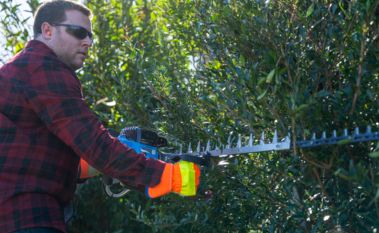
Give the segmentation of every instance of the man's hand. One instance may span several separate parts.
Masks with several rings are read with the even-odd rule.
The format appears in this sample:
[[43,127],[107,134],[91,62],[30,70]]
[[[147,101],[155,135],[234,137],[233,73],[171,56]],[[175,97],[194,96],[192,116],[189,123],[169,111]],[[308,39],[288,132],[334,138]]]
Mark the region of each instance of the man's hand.
[[167,163],[165,167],[159,184],[153,187],[146,187],[146,195],[151,198],[155,198],[173,192],[178,194],[182,196],[195,196],[198,188],[200,175],[200,170],[198,166],[194,163],[181,160],[181,161],[174,164]]

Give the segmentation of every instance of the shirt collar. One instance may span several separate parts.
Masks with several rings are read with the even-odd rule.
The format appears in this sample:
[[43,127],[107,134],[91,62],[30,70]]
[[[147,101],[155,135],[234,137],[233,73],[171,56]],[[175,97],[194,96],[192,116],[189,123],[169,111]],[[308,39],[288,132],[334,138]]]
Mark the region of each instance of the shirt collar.
[[75,75],[75,71],[61,61],[59,59],[58,57],[53,50],[44,43],[38,40],[30,40],[26,45],[24,51],[28,51],[32,52],[45,56],[52,56],[60,61],[60,63],[62,63],[62,65],[66,67]]
[[48,55],[53,55],[51,56],[57,57],[57,56],[51,48],[50,48],[44,43],[38,40],[30,40],[27,44],[25,48],[25,50],[29,51],[33,51],[41,54]]

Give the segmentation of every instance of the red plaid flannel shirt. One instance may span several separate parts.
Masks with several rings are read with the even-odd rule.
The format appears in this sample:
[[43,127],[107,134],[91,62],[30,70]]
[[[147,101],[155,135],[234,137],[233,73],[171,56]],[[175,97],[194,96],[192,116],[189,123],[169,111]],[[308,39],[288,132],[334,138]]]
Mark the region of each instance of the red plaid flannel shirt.
[[136,187],[158,185],[165,163],[156,160],[148,159],[122,144],[116,139],[111,136],[84,102],[80,83],[74,72],[61,62],[50,48],[41,42],[34,40],[29,42],[24,50],[17,55],[8,63],[0,67],[0,232],[8,232],[31,227],[52,227],[65,232],[66,228],[64,222],[63,207],[68,204],[73,197],[76,185],[79,157],[83,158],[94,167],[105,174],[117,178],[127,184]]

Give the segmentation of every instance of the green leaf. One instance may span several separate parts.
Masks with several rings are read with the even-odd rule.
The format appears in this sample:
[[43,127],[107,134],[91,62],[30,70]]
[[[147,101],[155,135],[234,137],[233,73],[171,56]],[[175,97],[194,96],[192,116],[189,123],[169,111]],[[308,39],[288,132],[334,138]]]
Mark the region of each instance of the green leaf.
[[266,94],[268,90],[267,88],[262,94],[258,96],[257,100],[259,100],[263,98]]
[[328,91],[324,90],[323,90],[317,93],[318,98],[319,97],[325,97],[330,95],[330,93]]
[[348,176],[346,170],[342,169],[344,168],[340,168],[333,174],[343,179],[347,180],[351,180],[351,177]]
[[376,152],[371,152],[369,155],[370,157],[375,158],[379,158],[379,151],[374,151]]
[[299,106],[293,111],[296,113],[298,113],[302,111],[308,107],[310,105],[308,104],[303,104]]
[[306,18],[307,17],[311,16],[314,10],[314,3],[312,3],[307,10],[306,14]]
[[379,151],[379,142],[377,142],[376,146],[375,151]]
[[114,101],[106,102],[104,102],[105,105],[109,107],[114,107],[116,105],[116,101],[112,100]]
[[353,140],[350,138],[346,139],[344,139],[337,142],[337,145],[343,145],[348,144]]
[[267,75],[266,79],[266,83],[271,83],[275,74],[276,69],[272,69],[274,70],[271,70],[269,74]]
[[263,77],[259,79],[257,85],[260,86],[266,82],[266,79]]

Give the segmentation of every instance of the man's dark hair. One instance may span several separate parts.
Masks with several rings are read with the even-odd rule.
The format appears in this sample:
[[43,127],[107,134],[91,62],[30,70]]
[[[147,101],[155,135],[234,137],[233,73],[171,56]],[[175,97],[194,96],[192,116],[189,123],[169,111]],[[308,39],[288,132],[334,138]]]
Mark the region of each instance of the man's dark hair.
[[88,8],[81,4],[73,1],[67,0],[52,0],[46,2],[39,6],[37,10],[35,15],[33,27],[34,37],[35,38],[42,33],[41,27],[44,22],[48,22],[50,24],[57,24],[62,22],[66,20],[66,16],[65,12],[71,10],[75,10],[79,11],[85,15],[91,18],[91,12]]

